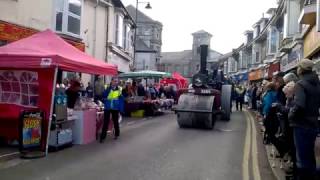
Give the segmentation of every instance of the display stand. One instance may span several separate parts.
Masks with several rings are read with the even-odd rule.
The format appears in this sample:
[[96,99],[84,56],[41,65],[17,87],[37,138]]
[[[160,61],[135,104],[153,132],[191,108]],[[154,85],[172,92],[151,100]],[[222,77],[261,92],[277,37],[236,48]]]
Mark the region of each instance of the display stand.
[[77,117],[68,117],[66,102],[67,102],[64,88],[57,87],[55,99],[54,110],[55,108],[55,113],[52,120],[51,125],[49,140],[49,148],[50,150],[54,150],[56,151],[64,147],[68,147],[72,145],[73,141],[73,138],[72,127],[76,118]]
[[96,139],[96,110],[94,109],[89,109],[87,110],[75,111],[72,113],[78,117],[77,120],[76,118],[72,131],[73,129],[73,136],[74,144],[88,144],[94,142]]
[[52,128],[50,132],[49,146],[50,150],[52,150],[56,151],[65,147],[69,147],[73,145],[73,139],[72,126],[73,126],[76,119],[76,118],[74,115],[73,117],[63,121],[53,121],[51,126]]

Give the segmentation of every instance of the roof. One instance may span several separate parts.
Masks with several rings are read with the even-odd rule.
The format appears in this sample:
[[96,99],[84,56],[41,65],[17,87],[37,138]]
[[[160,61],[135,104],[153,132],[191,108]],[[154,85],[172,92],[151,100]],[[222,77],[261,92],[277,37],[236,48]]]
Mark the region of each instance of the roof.
[[81,51],[69,44],[53,32],[50,30],[45,30],[47,31],[40,32],[26,38],[16,41],[5,46],[0,47],[0,68],[30,68],[53,67],[59,67],[59,69],[67,71],[78,72],[93,74],[113,75],[117,74],[117,66],[103,62],[92,57]]
[[[138,23],[157,23],[161,25],[163,25],[159,22],[154,20],[142,12],[138,10],[137,14],[138,16]],[[127,10],[131,17],[136,21],[136,8],[132,5],[130,5],[126,7]]]
[[160,62],[163,63],[171,63],[178,62],[180,63],[184,61],[187,63],[188,63],[191,58],[192,60],[192,50],[183,50],[185,51],[175,52],[163,52],[161,53],[161,57]]
[[192,33],[192,35],[201,34],[209,34],[211,36],[213,35],[208,32],[204,30],[199,30],[199,31]]
[[156,51],[148,47],[145,43],[141,38],[137,38],[136,45],[136,51],[139,52],[156,52]]
[[112,0],[112,1],[115,6],[123,9],[125,13],[125,17],[129,19],[131,20],[129,21],[132,21],[134,27],[136,26],[135,21],[131,15],[123,4],[121,0]]

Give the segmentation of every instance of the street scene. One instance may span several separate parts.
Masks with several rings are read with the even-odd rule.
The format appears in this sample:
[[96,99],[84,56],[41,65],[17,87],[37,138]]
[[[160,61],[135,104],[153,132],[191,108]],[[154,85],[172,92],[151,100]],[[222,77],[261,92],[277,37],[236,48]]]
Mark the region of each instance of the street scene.
[[143,180],[229,180],[235,179],[252,180],[320,180],[320,0],[270,0],[212,1],[186,2],[163,0],[140,1],[134,0],[1,0],[0,5],[0,180],[24,179],[28,180],[101,179],[120,180],[124,179]]

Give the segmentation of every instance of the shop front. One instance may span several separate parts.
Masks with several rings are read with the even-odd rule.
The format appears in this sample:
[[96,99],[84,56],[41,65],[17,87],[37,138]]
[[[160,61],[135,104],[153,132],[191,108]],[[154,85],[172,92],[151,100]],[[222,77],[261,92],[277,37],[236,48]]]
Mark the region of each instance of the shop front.
[[[93,74],[96,75],[113,75],[117,74],[117,67],[95,59],[73,47],[51,31],[47,30],[9,44],[0,48],[0,112],[5,112],[0,114],[0,137],[5,139],[8,143],[19,139],[20,146],[24,147],[33,146],[35,141],[40,144],[40,149],[47,154],[49,145],[55,147],[69,143],[85,144],[93,141],[96,137],[96,121],[97,117],[96,112],[98,108],[93,102],[81,97],[77,98],[78,106],[74,105],[74,109],[67,109],[67,105],[70,101],[63,85],[57,83],[57,77],[58,71],[62,71]],[[21,124],[21,111],[42,112],[43,116],[40,127],[39,123],[24,123],[32,121],[28,119]],[[40,122],[33,119],[32,122]],[[71,83],[70,89],[73,83]]]
[[278,61],[279,62],[274,62],[270,64],[269,65],[267,69],[266,67],[266,73],[267,77],[265,78],[270,79],[272,79],[274,73],[280,71],[280,62]]
[[301,60],[302,56],[302,45],[300,44],[296,44],[289,52],[281,57],[280,64],[280,71],[283,72],[288,72],[296,68],[297,65],[300,60]]
[[315,69],[315,70],[319,76],[320,74],[320,32],[317,32],[316,27],[317,26],[315,26],[311,28],[311,29],[306,35],[304,39],[304,57],[315,61],[316,64]]
[[249,81],[259,81],[263,79],[264,75],[263,71],[260,67],[259,69],[255,69],[249,72]]

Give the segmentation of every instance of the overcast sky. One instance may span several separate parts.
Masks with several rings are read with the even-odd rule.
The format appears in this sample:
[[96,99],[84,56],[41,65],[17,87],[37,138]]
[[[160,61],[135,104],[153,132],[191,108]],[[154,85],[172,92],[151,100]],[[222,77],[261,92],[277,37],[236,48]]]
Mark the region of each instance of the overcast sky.
[[[238,47],[242,43],[244,38],[243,34],[245,30],[251,30],[253,24],[261,18],[264,12],[265,12],[272,7],[276,7],[276,0],[150,0],[152,8],[151,10],[144,9],[145,4],[139,4],[139,9],[153,19],[162,22],[163,26],[163,43],[162,50],[163,52],[172,51],[178,51],[191,49],[192,45],[192,38],[191,33],[202,29],[212,34],[211,48],[219,52],[224,53],[230,52],[234,48]],[[125,6],[132,4],[135,6],[136,0],[122,0]],[[139,0],[142,2],[146,0]]]

